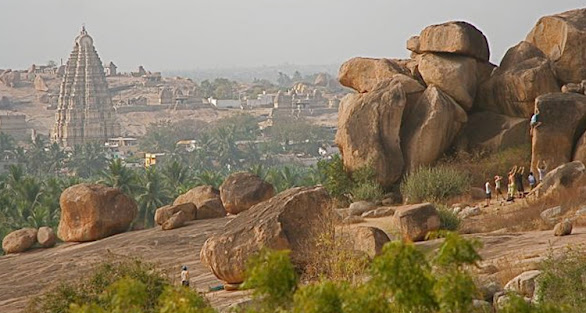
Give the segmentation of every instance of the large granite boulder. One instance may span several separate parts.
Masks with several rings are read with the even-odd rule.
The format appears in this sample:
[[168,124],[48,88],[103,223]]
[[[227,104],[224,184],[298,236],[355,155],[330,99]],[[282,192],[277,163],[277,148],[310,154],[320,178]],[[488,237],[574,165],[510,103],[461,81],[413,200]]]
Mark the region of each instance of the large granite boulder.
[[550,62],[541,51],[528,42],[522,42],[507,51],[499,67],[493,73],[490,79],[480,85],[476,100],[476,105],[479,109],[492,111],[510,116],[529,118],[533,114],[535,101],[538,96],[545,94],[559,91],[560,87]]
[[225,216],[226,212],[221,201],[220,191],[212,186],[206,185],[200,186],[191,189],[187,192],[177,197],[174,202],[174,205],[186,203],[193,203],[197,209],[197,219],[201,219],[216,218]]
[[525,39],[533,44],[547,55],[549,59],[553,62],[557,76],[562,82],[567,83],[573,82],[578,83],[586,78],[586,50],[583,43],[586,42],[586,9],[583,8],[540,18],[535,26]]
[[414,52],[418,53],[431,52],[449,53],[462,55],[472,57],[482,61],[488,61],[490,56],[488,43],[486,38],[480,30],[468,23],[460,21],[454,21],[426,27],[420,34],[418,39],[419,45],[416,44],[415,39],[411,39],[410,47],[417,48]]
[[23,252],[31,248],[37,241],[37,230],[33,228],[22,228],[24,229],[17,230],[10,233],[5,236],[2,241],[2,248],[6,254]]
[[522,273],[512,279],[505,285],[504,289],[505,291],[514,292],[520,295],[525,297],[532,298],[536,289],[536,282],[537,278],[541,275],[541,271],[537,270],[531,270]]
[[198,219],[196,207],[192,202],[188,202],[180,204],[172,205],[167,205],[157,209],[154,216],[154,220],[157,225],[162,225],[167,222],[170,218],[178,212],[181,211],[184,213],[184,217],[186,221],[195,220],[197,217]]
[[409,74],[408,70],[393,60],[387,59],[380,59],[356,57],[345,62],[340,68],[338,76],[338,80],[342,85],[353,89],[360,93],[363,93],[373,91],[379,82],[390,79],[396,74]]
[[419,63],[418,69],[423,79],[427,85],[434,85],[450,96],[467,111],[471,109],[476,95],[478,73],[477,72],[477,61],[473,58],[462,56],[430,53],[426,53],[421,56]]
[[231,214],[237,214],[248,209],[254,205],[269,199],[274,196],[275,192],[274,188],[270,183],[266,182],[256,175],[248,172],[238,172],[228,176],[220,187],[220,194],[221,200],[226,211]]
[[586,129],[586,95],[582,95],[574,93],[563,93],[559,92],[543,95],[537,98],[535,102],[535,107],[539,109],[541,125],[534,129],[532,139],[532,168],[537,168],[537,163],[545,161],[550,169],[572,161],[574,149],[576,142]]
[[435,231],[439,230],[440,224],[440,219],[436,207],[430,203],[425,203],[421,204],[417,204],[404,206],[396,208],[392,221],[393,225],[405,241],[419,241],[424,240],[429,232]]
[[552,170],[546,174],[543,180],[532,192],[533,193],[540,197],[546,197],[557,194],[562,193],[567,190],[572,190],[579,186],[583,186],[586,182],[586,167],[581,161],[574,161],[562,165]]
[[575,144],[572,159],[574,161],[580,161],[585,164],[586,164],[586,130],[579,138]]
[[468,121],[463,128],[458,137],[457,142],[458,148],[467,151],[478,151],[495,152],[500,150],[525,144],[530,144],[531,141],[529,133],[529,119],[517,118],[486,111],[482,112],[474,113],[468,116]]
[[373,91],[363,94],[348,94],[342,101],[339,108],[338,127],[335,139],[342,155],[345,168],[351,172],[369,166],[373,167],[378,182],[385,187],[392,185],[400,179],[404,169],[403,155],[401,151],[399,134],[403,112],[407,101],[405,92],[401,83],[396,80],[389,80],[379,83]]
[[554,228],[554,236],[566,236],[571,234],[573,229],[573,225],[571,220],[567,219],[566,219],[561,222],[555,225]]
[[38,229],[37,236],[37,241],[42,247],[47,248],[52,247],[56,244],[57,238],[55,233],[52,228],[48,227],[41,227]]
[[287,249],[291,250],[291,258],[294,263],[301,266],[305,264],[307,254],[314,248],[314,242],[324,228],[323,224],[333,212],[331,199],[327,191],[321,187],[300,187],[287,190],[266,201],[258,204],[237,216],[220,229],[205,242],[200,253],[201,262],[207,265],[217,278],[227,283],[236,284],[243,282],[246,261],[264,247],[279,250]]
[[180,210],[175,213],[161,225],[162,230],[170,230],[182,227],[188,219],[187,214]]
[[373,258],[381,253],[384,245],[391,240],[389,237],[384,231],[375,227],[363,226],[355,226],[353,227],[345,226],[339,228],[336,232],[336,236],[343,246],[350,246],[350,248],[355,251],[361,251],[367,254],[371,258]]
[[96,184],[79,184],[70,187],[64,190],[60,198],[61,216],[58,231],[58,237],[62,240],[68,242],[80,242],[97,240],[103,238],[126,231],[137,214],[137,204],[132,198],[124,194],[118,189]]
[[[411,107],[409,111],[403,118],[403,125],[401,131],[401,144],[405,162],[406,172],[410,172],[422,166],[430,165],[443,155],[446,150],[450,147],[460,130],[467,120],[466,112],[450,97],[434,86],[429,86],[415,105]],[[396,158],[391,158],[392,162],[397,162]]]

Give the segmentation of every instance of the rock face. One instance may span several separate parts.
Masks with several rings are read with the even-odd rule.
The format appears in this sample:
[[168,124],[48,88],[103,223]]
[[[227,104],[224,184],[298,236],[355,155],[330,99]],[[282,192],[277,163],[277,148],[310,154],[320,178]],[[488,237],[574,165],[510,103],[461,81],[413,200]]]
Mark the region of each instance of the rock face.
[[555,206],[557,207],[550,208],[545,210],[540,213],[540,218],[546,223],[553,225],[557,223],[560,219],[562,214],[564,214],[566,210],[565,210],[560,206]]
[[490,55],[488,43],[482,32],[472,25],[468,23],[459,21],[427,26],[421,33],[419,37],[419,48],[417,53],[424,52],[440,52],[456,54],[472,57],[482,61],[488,61]]
[[557,236],[566,236],[571,234],[573,227],[572,222],[568,219],[565,220],[555,225],[554,230],[554,235]]
[[397,208],[393,217],[393,225],[400,233],[403,239],[411,241],[420,241],[425,239],[426,235],[430,232],[439,230],[440,225],[440,221],[438,213],[435,207],[429,203],[425,203],[423,204],[418,204],[405,206]]
[[391,240],[384,231],[374,227],[359,226],[357,227],[346,227],[339,230],[336,235],[342,240],[342,244],[348,243],[352,245],[354,250],[364,252],[371,258],[373,258],[381,253],[383,246]]
[[450,96],[467,111],[471,109],[476,95],[477,81],[477,61],[472,58],[455,55],[443,55],[430,53],[422,54],[418,69],[427,85],[434,85]]
[[41,227],[38,229],[36,241],[43,247],[46,248],[53,247],[56,243],[57,238],[52,228],[48,227]]
[[373,167],[379,183],[386,187],[391,185],[400,179],[403,171],[404,165],[399,136],[402,116],[406,103],[406,95],[401,83],[395,80],[388,80],[378,84],[373,91],[365,94],[348,94],[342,101],[339,108],[338,127],[335,140],[339,148],[343,158],[345,168],[350,171],[354,171],[369,165]]
[[162,230],[169,230],[178,228],[183,226],[188,219],[187,214],[183,211],[180,210],[175,213],[166,221],[160,226],[162,226]]
[[2,241],[2,248],[6,254],[23,252],[29,249],[36,243],[37,237],[37,230],[33,228],[25,228],[18,230],[14,231],[5,236]]
[[201,261],[209,267],[216,277],[225,282],[235,284],[243,282],[246,260],[264,247],[280,250],[290,248],[292,261],[297,265],[303,265],[306,259],[305,255],[312,246],[315,239],[323,229],[324,219],[332,213],[332,201],[326,190],[321,187],[301,187],[287,190],[264,202],[260,203],[238,215],[204,243],[200,255]]
[[428,165],[436,161],[450,146],[467,119],[466,113],[458,104],[436,87],[432,86],[427,88],[419,100],[409,111],[403,118],[404,124],[401,130],[402,148],[407,172],[413,171],[419,167]]
[[527,298],[532,298],[536,288],[536,280],[542,272],[538,270],[530,270],[532,271],[527,271],[517,276],[507,283],[504,288],[505,291],[510,291],[515,292],[522,296],[529,297]]
[[536,168],[538,160],[547,162],[548,168],[554,168],[566,163],[572,161],[573,153],[576,141],[586,129],[586,96],[573,93],[558,93],[542,95],[536,99],[535,106],[540,110],[540,119],[542,124],[534,130],[532,140],[532,168]]
[[476,106],[483,109],[511,116],[529,118],[533,114],[535,99],[540,95],[559,91],[559,85],[550,62],[541,51],[528,42],[522,42],[507,51],[500,65],[493,73],[489,80],[480,85],[476,101]]
[[529,132],[529,119],[511,117],[491,112],[479,112],[468,115],[468,121],[463,128],[457,140],[457,146],[466,151],[478,151],[495,152],[499,150],[531,143]]
[[366,218],[377,218],[389,216],[394,215],[395,209],[391,207],[380,207],[378,208],[370,211],[364,212],[361,216],[361,217]]
[[117,189],[95,184],[78,184],[64,190],[60,197],[61,217],[58,229],[58,234],[59,238],[66,242],[77,241],[93,241],[126,231],[137,214],[137,206],[134,200]]
[[350,204],[349,209],[350,216],[351,215],[356,216],[360,216],[364,213],[368,211],[373,210],[377,207],[374,203],[366,201],[358,201]]
[[264,181],[256,175],[246,172],[240,172],[229,175],[220,187],[220,197],[226,211],[231,214],[237,214],[248,209],[256,204],[269,199],[274,196],[275,191],[272,185]]
[[342,65],[339,71],[338,79],[342,85],[353,89],[360,93],[372,91],[375,89],[376,85],[385,80],[391,79],[396,74],[407,74],[410,72],[395,61],[388,59],[384,59],[362,58],[358,57],[349,60]]
[[528,35],[526,40],[534,45],[542,51],[553,61],[558,78],[565,83],[573,82],[578,83],[586,78],[586,49],[584,49],[584,42],[586,42],[586,9],[578,9],[554,15],[542,17]]
[[169,205],[156,209],[154,218],[156,225],[161,225],[165,224],[168,220],[178,212],[181,211],[184,213],[184,217],[186,221],[193,220],[197,219],[197,213],[195,205],[190,202],[174,205]]
[[220,191],[212,186],[198,186],[179,196],[174,200],[174,205],[186,203],[193,203],[197,209],[197,219],[202,219],[222,217],[226,215],[226,212],[220,198]]
[[566,190],[576,188],[574,187],[583,185],[586,181],[586,167],[581,161],[574,161],[560,166],[547,173],[543,180],[536,188],[534,192],[539,196],[545,196]]

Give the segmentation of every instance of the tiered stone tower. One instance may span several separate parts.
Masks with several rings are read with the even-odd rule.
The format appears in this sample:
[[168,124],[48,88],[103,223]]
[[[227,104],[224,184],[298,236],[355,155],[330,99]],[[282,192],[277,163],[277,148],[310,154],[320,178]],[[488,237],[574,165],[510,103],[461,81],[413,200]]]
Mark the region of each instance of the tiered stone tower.
[[120,136],[120,126],[117,122],[102,63],[93,44],[93,40],[83,26],[80,34],[75,40],[75,45],[66,65],[65,74],[61,85],[56,116],[56,120],[51,137],[54,142],[66,147],[71,147],[91,142],[105,142],[108,138]]

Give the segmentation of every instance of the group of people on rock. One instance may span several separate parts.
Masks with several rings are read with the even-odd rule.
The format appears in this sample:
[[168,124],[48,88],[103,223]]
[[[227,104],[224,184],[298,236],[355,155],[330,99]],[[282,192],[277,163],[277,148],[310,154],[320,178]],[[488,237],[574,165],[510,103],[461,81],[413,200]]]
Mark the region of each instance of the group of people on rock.
[[[506,197],[504,196],[503,191],[504,177],[497,175],[494,176],[494,192],[496,196],[496,200],[502,203],[507,202],[513,202],[515,198],[524,198],[526,193],[525,191],[525,177],[529,186],[529,191],[533,190],[537,184],[541,182],[544,178],[547,170],[547,165],[545,161],[538,161],[537,165],[538,174],[537,178],[531,170],[526,177],[525,176],[525,167],[514,166],[508,173],[507,178],[507,188]],[[485,208],[489,206],[492,198],[492,186],[491,179],[487,179],[484,187],[486,198]]]

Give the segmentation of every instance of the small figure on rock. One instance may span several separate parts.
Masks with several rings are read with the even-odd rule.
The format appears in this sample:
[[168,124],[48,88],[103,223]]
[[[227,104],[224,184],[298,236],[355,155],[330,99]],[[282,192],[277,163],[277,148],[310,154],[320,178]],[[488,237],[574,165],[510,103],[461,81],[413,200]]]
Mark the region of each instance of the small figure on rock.
[[181,275],[181,282],[182,286],[188,287],[190,286],[190,282],[189,273],[187,266],[183,266],[182,268]]
[[485,184],[486,202],[485,207],[486,207],[490,206],[491,196],[492,198],[491,186],[490,181],[491,180],[487,179]]
[[516,186],[515,182],[515,178],[516,166],[511,169],[511,170],[508,175],[508,184],[507,201],[511,202],[514,201],[514,197]]
[[504,198],[502,194],[502,190],[501,185],[503,177],[497,175],[494,177],[495,187],[496,200],[499,201],[499,195],[502,201]]
[[540,122],[539,115],[540,113],[538,108],[535,108],[534,114],[532,116],[530,122],[530,134],[532,137],[533,131],[533,130],[541,125],[541,120]]
[[533,173],[534,172],[530,172],[528,176],[528,180],[530,188],[530,190],[533,190],[536,184],[536,179]]
[[518,168],[514,175],[515,181],[516,186],[517,184],[517,189],[519,198],[524,198],[524,190],[523,181],[524,167],[519,167],[521,168]]
[[538,170],[539,182],[542,182],[547,172],[547,163],[544,161],[538,161],[537,164]]

